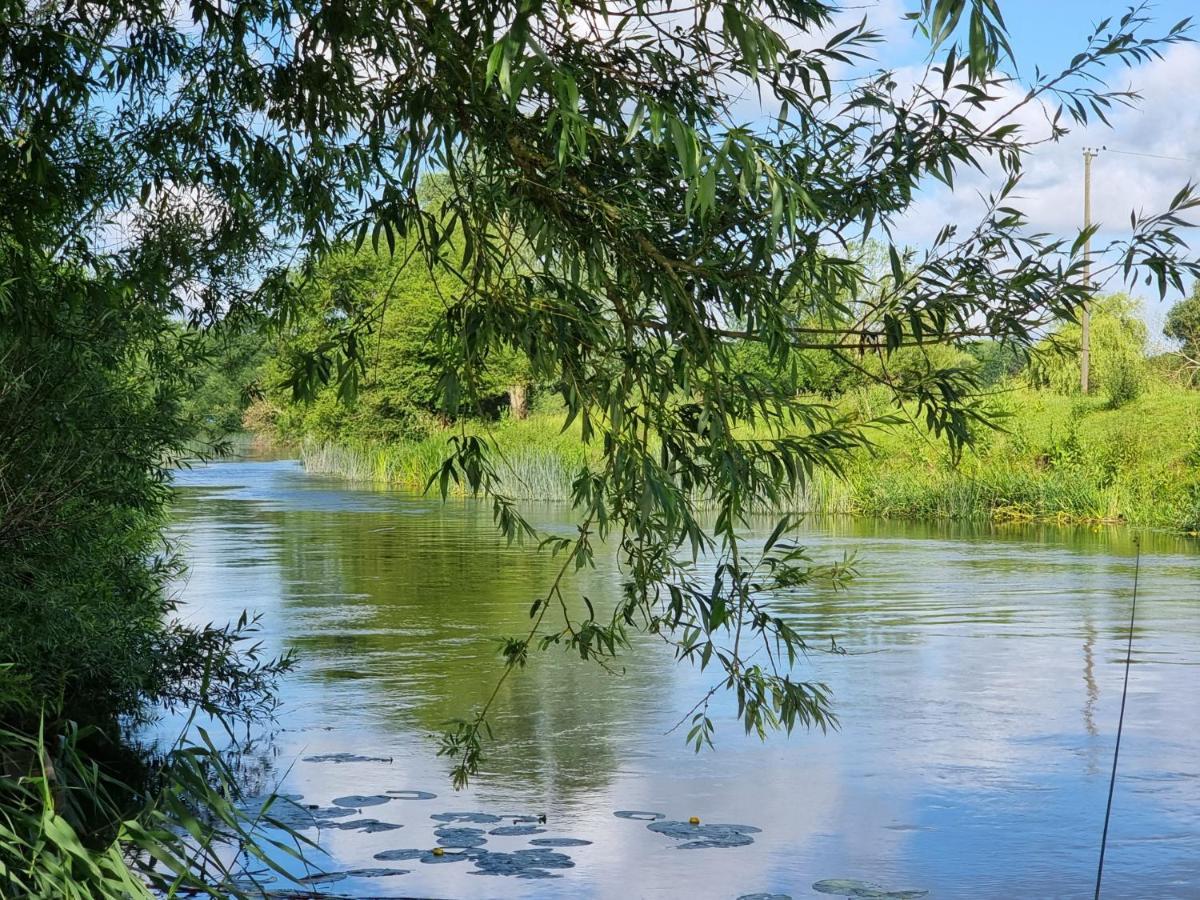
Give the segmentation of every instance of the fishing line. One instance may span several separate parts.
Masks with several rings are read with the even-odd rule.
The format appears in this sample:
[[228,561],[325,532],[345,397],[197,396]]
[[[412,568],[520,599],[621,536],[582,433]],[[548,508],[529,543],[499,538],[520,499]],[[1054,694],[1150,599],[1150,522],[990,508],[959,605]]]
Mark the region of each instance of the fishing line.
[[1131,664],[1131,656],[1137,595],[1138,577],[1140,566],[1140,540],[1135,537],[1134,541],[1136,549],[1133,588],[1124,675],[1124,679],[1109,788],[1099,858],[1095,889],[1095,900],[1100,898],[1106,846],[1109,828],[1123,725]]

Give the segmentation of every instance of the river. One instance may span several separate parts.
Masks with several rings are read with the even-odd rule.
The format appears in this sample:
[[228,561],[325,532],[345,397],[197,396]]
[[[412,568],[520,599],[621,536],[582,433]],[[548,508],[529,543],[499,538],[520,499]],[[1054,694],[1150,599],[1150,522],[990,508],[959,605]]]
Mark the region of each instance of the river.
[[[185,615],[206,621],[229,621],[246,609],[262,613],[267,647],[297,649],[300,666],[282,685],[280,715],[257,762],[260,782],[325,808],[346,795],[392,796],[361,813],[399,829],[328,828],[308,832],[328,854],[314,860],[326,871],[401,868],[409,874],[344,876],[322,888],[346,896],[480,897],[731,898],[758,893],[820,897],[813,884],[847,878],[935,897],[1092,897],[1120,701],[1135,555],[1133,537],[1123,529],[994,528],[822,518],[802,525],[799,538],[819,560],[857,552],[859,575],[845,591],[810,590],[779,598],[780,607],[819,650],[836,643],[846,654],[811,653],[802,676],[831,685],[840,729],[748,738],[737,725],[727,697],[718,701],[716,750],[694,754],[674,725],[709,688],[711,674],[679,666],[648,639],[637,640],[614,675],[555,650],[538,654],[501,692],[484,771],[465,792],[453,792],[433,733],[486,698],[500,669],[495,638],[518,634],[558,562],[496,538],[487,504],[440,500],[307,475],[295,460],[226,461],[180,472],[172,529],[190,569],[179,589]],[[1106,898],[1200,897],[1200,571],[1194,541],[1148,534],[1142,538],[1137,626],[1104,883]],[[481,873],[480,854],[380,862],[381,851],[432,848],[448,826],[504,830],[517,815],[544,816],[534,835],[482,835],[496,863],[535,840],[569,837],[589,844],[538,851],[548,863],[537,878]],[[725,845],[685,849],[683,839],[647,829],[648,820],[614,816],[625,809],[761,828]],[[620,589],[615,560],[602,555],[575,584],[600,604]],[[568,533],[569,509],[532,505],[526,511],[539,528]],[[449,822],[430,817],[458,811],[500,816],[503,822]],[[332,753],[376,758],[372,761],[308,761]],[[389,790],[433,792],[427,800]]]

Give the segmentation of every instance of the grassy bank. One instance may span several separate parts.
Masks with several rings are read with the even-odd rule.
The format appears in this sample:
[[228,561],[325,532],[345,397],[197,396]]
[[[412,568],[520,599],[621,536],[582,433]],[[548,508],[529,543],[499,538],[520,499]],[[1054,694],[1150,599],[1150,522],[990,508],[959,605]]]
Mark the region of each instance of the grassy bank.
[[[820,472],[803,493],[787,502],[787,511],[923,519],[1112,523],[1187,531],[1200,531],[1200,393],[1168,385],[1159,385],[1118,410],[1107,408],[1104,401],[1019,388],[1000,394],[997,400],[1010,412],[1001,432],[982,432],[975,447],[955,464],[944,445],[913,424],[879,433],[876,452],[855,457],[844,479]],[[506,488],[517,499],[566,500],[574,477],[593,455],[572,430],[561,434],[561,417],[541,412],[523,421],[506,420],[487,429],[503,455],[500,467]],[[336,474],[356,480],[423,488],[447,453],[448,432],[417,441],[377,444],[305,440],[301,455],[308,471]],[[885,412],[884,399],[864,394],[852,400],[867,412]]]
[[913,426],[883,435],[874,458],[857,460],[849,478],[857,512],[886,517],[980,519],[1074,523],[1124,523],[1136,526],[1188,531],[1200,530],[1200,393],[1166,385],[1158,385],[1120,409],[1109,409],[1102,399],[1073,398],[1046,392],[1015,390],[1001,398],[1009,413],[1002,432],[981,434],[978,446],[954,466],[943,449]]

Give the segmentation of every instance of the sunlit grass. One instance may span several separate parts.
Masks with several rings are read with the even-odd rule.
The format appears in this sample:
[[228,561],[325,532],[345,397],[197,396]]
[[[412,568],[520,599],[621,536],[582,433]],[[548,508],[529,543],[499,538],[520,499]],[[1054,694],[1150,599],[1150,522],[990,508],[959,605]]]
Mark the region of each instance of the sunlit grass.
[[[1194,531],[1200,528],[1200,393],[1169,385],[1158,385],[1124,408],[1107,409],[1102,399],[1075,398],[1018,388],[996,397],[1010,413],[1001,431],[980,430],[976,447],[955,462],[944,445],[913,423],[877,433],[875,452],[856,455],[843,477],[819,470],[796,493],[765,512],[844,514],[892,518],[1093,523],[1116,523]],[[562,414],[542,412],[522,421],[503,421],[487,428],[472,426],[469,433],[487,433],[497,451],[494,457],[504,490],[515,499],[569,501],[572,483],[586,464],[599,462],[598,453],[582,444],[576,429],[562,430]],[[421,440],[381,445],[307,441],[300,448],[306,470],[361,481],[423,489],[450,452],[449,439],[460,432],[448,430]],[[842,404],[865,415],[883,411],[876,396],[848,396]]]

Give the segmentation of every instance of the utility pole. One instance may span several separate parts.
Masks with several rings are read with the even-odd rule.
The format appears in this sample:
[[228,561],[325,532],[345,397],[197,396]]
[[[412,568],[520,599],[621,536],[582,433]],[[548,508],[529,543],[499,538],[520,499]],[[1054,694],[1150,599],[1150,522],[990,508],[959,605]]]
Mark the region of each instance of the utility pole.
[[[1081,352],[1080,363],[1081,369],[1080,380],[1081,392],[1085,395],[1089,393],[1090,339],[1090,308],[1091,262],[1090,254],[1091,240],[1089,235],[1084,244],[1084,274],[1085,286],[1089,291],[1089,298],[1084,301],[1081,319]],[[1084,230],[1091,228],[1091,175],[1092,161],[1098,154],[1098,149],[1085,147],[1083,151],[1084,169]]]

